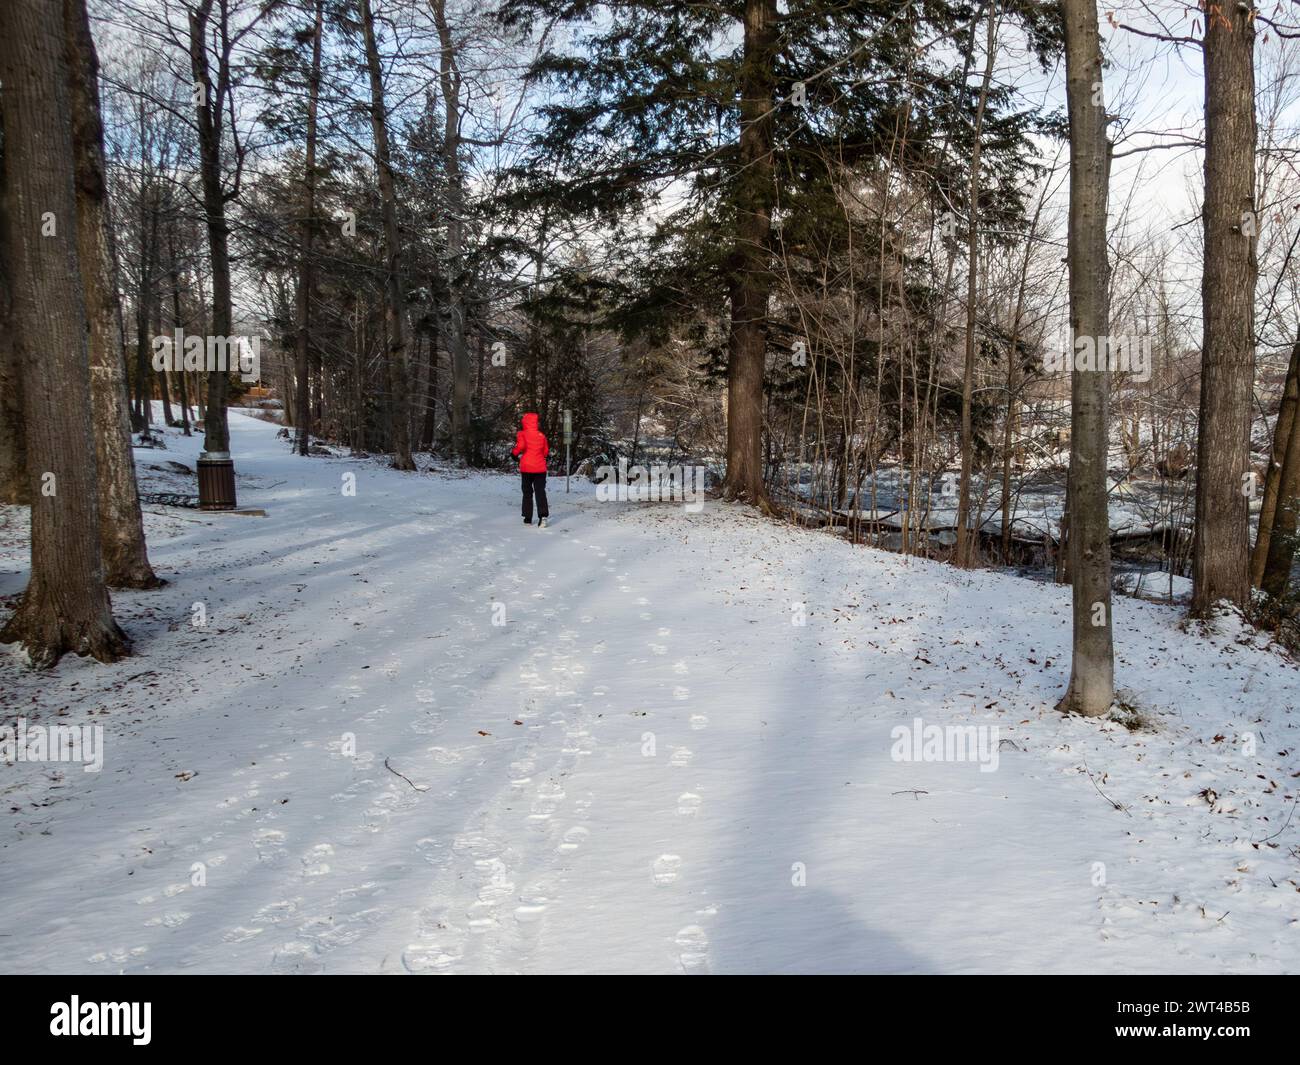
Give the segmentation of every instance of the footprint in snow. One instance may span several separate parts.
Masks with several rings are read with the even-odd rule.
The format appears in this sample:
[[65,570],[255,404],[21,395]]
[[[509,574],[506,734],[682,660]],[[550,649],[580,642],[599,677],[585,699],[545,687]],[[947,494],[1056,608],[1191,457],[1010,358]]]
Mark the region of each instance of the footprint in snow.
[[699,925],[691,925],[680,930],[675,938],[679,961],[684,971],[694,973],[708,972],[708,936]]
[[582,826],[573,826],[565,832],[560,843],[555,849],[560,852],[571,852],[580,848],[590,835],[590,830]]
[[449,952],[438,944],[413,944],[407,946],[402,955],[402,963],[406,971],[413,973],[436,972],[449,972],[461,956]]
[[521,904],[515,908],[514,914],[516,921],[524,925],[532,925],[541,921],[546,910],[549,900],[547,896],[535,890],[521,895]]
[[702,804],[702,797],[695,793],[685,792],[677,799],[677,811],[679,815],[688,816],[693,816],[698,812]]
[[663,854],[654,860],[652,866],[654,882],[662,885],[672,883],[677,880],[681,864],[680,856],[669,854]]
[[178,927],[186,922],[193,915],[189,912],[181,911],[173,911],[158,917],[151,918],[145,922],[146,927],[161,926],[172,928]]

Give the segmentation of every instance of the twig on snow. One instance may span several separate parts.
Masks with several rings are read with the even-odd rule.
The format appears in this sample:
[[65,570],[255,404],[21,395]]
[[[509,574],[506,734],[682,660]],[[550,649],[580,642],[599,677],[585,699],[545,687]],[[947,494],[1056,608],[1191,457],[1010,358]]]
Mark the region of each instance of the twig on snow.
[[1132,816],[1126,807],[1107,796],[1101,790],[1092,772],[1088,766],[1085,759],[1083,764],[1086,772],[1098,793],[1115,809],[1126,814],[1126,816]]
[[1300,797],[1292,801],[1290,812],[1287,819],[1283,826],[1275,833],[1259,841],[1260,844],[1265,843],[1275,838],[1283,833],[1287,829],[1294,814],[1297,802],[1300,802]]
[[413,782],[403,774],[392,768],[389,763],[389,759],[385,757],[384,765],[387,769],[408,783],[412,789],[418,792],[423,792],[429,790],[428,786],[418,785]]

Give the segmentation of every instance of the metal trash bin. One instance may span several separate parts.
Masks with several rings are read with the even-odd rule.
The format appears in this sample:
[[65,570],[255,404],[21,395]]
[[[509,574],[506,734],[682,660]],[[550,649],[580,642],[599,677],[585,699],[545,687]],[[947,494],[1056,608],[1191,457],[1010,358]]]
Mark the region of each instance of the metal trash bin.
[[233,461],[229,452],[203,452],[197,460],[197,469],[199,488],[199,509],[207,511],[231,510],[236,508],[236,494]]

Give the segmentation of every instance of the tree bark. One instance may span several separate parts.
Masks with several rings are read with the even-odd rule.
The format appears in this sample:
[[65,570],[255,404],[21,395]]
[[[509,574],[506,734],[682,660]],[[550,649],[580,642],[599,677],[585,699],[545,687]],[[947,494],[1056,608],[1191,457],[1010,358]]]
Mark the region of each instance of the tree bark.
[[[201,181],[212,272],[212,303],[211,336],[229,337],[232,329],[233,310],[228,242],[229,228],[226,218],[221,169],[221,146],[223,106],[229,92],[228,42],[223,27],[219,37],[222,54],[218,64],[218,82],[214,93],[206,48],[210,20],[214,0],[201,0],[189,13],[189,46],[192,78],[203,94],[196,107]],[[228,371],[209,368],[206,377],[204,453],[229,454],[229,433],[227,407],[229,380]]]
[[[165,367],[160,371],[154,371],[153,376],[157,383],[162,407],[164,426],[175,427],[179,425],[172,411],[170,393],[170,370]],[[160,287],[155,287],[154,292],[156,311],[157,335],[161,335],[163,318],[163,294]],[[153,240],[160,242],[161,238],[156,226]],[[161,269],[161,257],[159,253],[159,266]]]
[[[1107,489],[1109,366],[1105,345],[1108,334],[1108,288],[1107,211],[1110,153],[1102,88],[1102,59],[1095,0],[1063,0],[1070,145],[1070,194],[1068,237],[1071,342],[1070,347],[1072,412],[1068,544],[1072,589],[1072,667],[1068,688],[1057,709],[1095,717],[1108,712],[1114,698],[1110,546]],[[1093,341],[1096,357],[1090,366],[1075,358],[1075,343]]]
[[323,16],[323,0],[316,0],[306,132],[304,187],[304,216],[300,236],[298,273],[296,295],[296,339],[295,362],[296,390],[296,450],[300,456],[307,456],[311,423],[310,386],[310,296],[312,280],[311,263],[315,218],[317,117],[319,97]]
[[22,376],[13,339],[11,280],[8,268],[8,247],[5,186],[5,157],[0,153],[0,503],[25,504],[30,503],[25,432],[23,418]]
[[1014,436],[1017,422],[1020,361],[1019,347],[1025,306],[1026,293],[1034,243],[1033,238],[1038,232],[1039,222],[1045,200],[1045,192],[1038,199],[1028,233],[1030,238],[1026,241],[1019,273],[1008,348],[1008,361],[1006,382],[1007,410],[1004,424],[1002,481],[1000,500],[1001,519],[1000,540],[1003,565],[1010,565],[1010,549],[1012,534],[1012,509],[1011,474],[1015,451]]
[[1279,496],[1279,487],[1288,445],[1292,435],[1297,405],[1300,400],[1300,338],[1293,346],[1284,387],[1284,392],[1276,422],[1269,466],[1267,471],[1256,539],[1251,558],[1251,586],[1261,588],[1269,554],[1271,534]]
[[745,0],[743,57],[739,82],[741,128],[735,206],[735,241],[729,262],[731,313],[728,366],[727,411],[727,467],[723,494],[727,499],[767,506],[762,461],[763,403],[768,305],[771,285],[768,267],[771,215],[774,198],[772,149],[775,78],[774,65],[778,39],[776,0]]
[[1294,419],[1290,434],[1286,440],[1273,515],[1265,562],[1260,585],[1265,592],[1275,598],[1282,598],[1289,584],[1296,545],[1297,511],[1300,507],[1300,436]]
[[99,527],[105,577],[111,587],[154,588],[164,584],[153,571],[148,558],[131,443],[116,278],[116,262],[108,196],[98,84],[98,63],[84,0],[63,0],[76,176],[78,254],[88,322],[90,391],[98,478]]
[[359,0],[371,94],[371,117],[386,244],[386,313],[391,430],[394,452],[392,467],[402,470],[416,470],[411,453],[410,404],[406,358],[406,314],[399,229],[397,224],[395,184],[391,167],[381,68],[376,43],[370,0]]
[[[181,300],[180,277],[180,265],[177,253],[176,240],[176,224],[174,214],[168,226],[168,248],[170,277],[172,290],[172,321],[173,331],[184,328]],[[178,373],[180,401],[182,414],[181,425],[185,436],[191,436],[190,414],[188,384],[188,372],[182,368]]]
[[149,228],[151,189],[147,183],[148,161],[145,155],[145,128],[144,99],[139,102],[140,124],[140,175],[138,231],[139,259],[135,299],[136,348],[134,392],[131,415],[133,427],[137,432],[146,432],[151,422],[151,398],[150,377],[152,370],[148,321],[150,306],[150,287],[153,264],[155,242]]
[[969,528],[970,494],[974,451],[972,415],[976,350],[976,335],[978,263],[978,220],[981,171],[982,126],[993,72],[996,48],[997,6],[995,0],[988,5],[986,46],[986,60],[974,121],[967,229],[968,251],[967,308],[961,415],[961,465],[957,519],[956,563],[964,569],[972,564],[974,554],[972,544],[976,539]]
[[464,261],[465,227],[465,190],[460,158],[461,142],[461,77],[458,70],[453,37],[446,16],[446,0],[429,0],[440,41],[440,84],[444,103],[445,121],[443,151],[447,180],[448,317],[446,335],[452,375],[451,429],[454,452],[466,462],[470,460],[470,412],[471,374],[466,325],[466,267]]
[[130,642],[114,621],[102,563],[88,361],[86,308],[79,265],[73,134],[62,0],[7,0],[0,8],[0,96],[6,140],[6,190],[15,346],[21,366],[31,500],[31,576],[18,608],[0,633],[0,643],[21,642],[35,668],[51,667],[68,651],[110,662],[129,653]]
[[1203,330],[1193,563],[1193,615],[1204,616],[1221,599],[1246,609],[1250,595],[1247,485],[1254,369],[1254,300],[1257,272],[1254,226],[1243,226],[1243,214],[1255,211],[1254,10],[1230,4],[1215,7],[1208,19],[1204,40],[1205,172],[1204,207]]
[[424,403],[424,416],[421,435],[421,450],[432,451],[434,445],[437,415],[438,362],[437,337],[436,331],[429,336],[428,353],[428,368],[426,378],[426,387]]
[[1297,512],[1300,507],[1300,418],[1296,417],[1300,398],[1300,340],[1293,347],[1282,407],[1277,424],[1277,430],[1256,547],[1256,554],[1264,553],[1258,586],[1275,599],[1283,597],[1288,588],[1296,546]]

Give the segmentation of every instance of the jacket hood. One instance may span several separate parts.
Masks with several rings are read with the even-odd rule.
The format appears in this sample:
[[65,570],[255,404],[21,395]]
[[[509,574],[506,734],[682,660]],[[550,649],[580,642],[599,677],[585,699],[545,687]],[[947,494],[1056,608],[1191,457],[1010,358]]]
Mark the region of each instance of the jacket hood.
[[538,428],[538,415],[535,413],[525,413],[522,417],[522,428],[526,430],[531,430],[536,431]]

